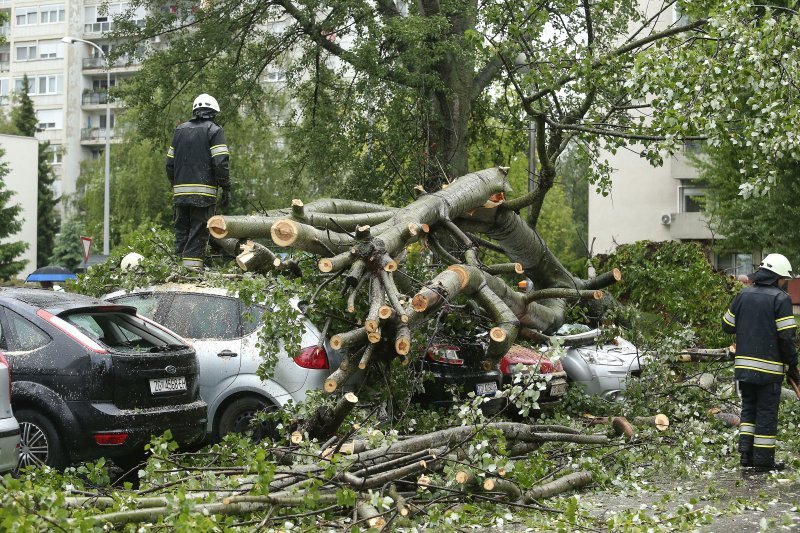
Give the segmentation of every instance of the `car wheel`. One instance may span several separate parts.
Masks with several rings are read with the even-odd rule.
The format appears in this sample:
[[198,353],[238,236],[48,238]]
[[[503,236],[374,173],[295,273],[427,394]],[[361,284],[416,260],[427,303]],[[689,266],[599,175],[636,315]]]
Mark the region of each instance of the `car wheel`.
[[14,413],[20,425],[20,450],[18,468],[46,465],[56,468],[64,468],[68,463],[59,435],[51,421],[45,416],[35,411],[28,409],[22,409]]
[[220,438],[229,433],[249,434],[255,443],[266,437],[276,438],[277,434],[275,427],[267,422],[253,424],[253,418],[257,412],[264,410],[273,411],[276,407],[270,404],[263,398],[254,396],[249,396],[236,399],[226,407],[220,416],[217,426],[217,437]]

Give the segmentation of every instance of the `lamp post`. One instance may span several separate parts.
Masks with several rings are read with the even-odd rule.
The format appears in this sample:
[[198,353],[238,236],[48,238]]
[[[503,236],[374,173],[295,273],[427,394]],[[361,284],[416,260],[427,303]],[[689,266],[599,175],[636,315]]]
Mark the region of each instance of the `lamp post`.
[[110,101],[109,97],[110,87],[110,65],[108,57],[101,47],[90,41],[65,35],[61,40],[67,44],[73,44],[79,42],[87,44],[95,48],[106,62],[107,85],[106,108],[106,115],[104,167],[104,199],[103,222],[103,255],[108,256],[110,252],[110,139],[111,133],[110,110]]

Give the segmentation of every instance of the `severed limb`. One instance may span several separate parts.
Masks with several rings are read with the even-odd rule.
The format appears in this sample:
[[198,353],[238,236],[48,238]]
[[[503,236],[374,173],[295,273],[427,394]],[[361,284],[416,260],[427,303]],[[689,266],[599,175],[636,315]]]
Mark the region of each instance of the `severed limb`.
[[531,489],[524,494],[523,501],[528,504],[532,503],[540,499],[545,498],[588,485],[592,480],[592,476],[591,472],[585,471],[579,471],[567,475],[545,484]]
[[266,272],[281,266],[281,262],[273,252],[264,246],[251,240],[247,240],[241,247],[242,252],[236,257],[236,263],[243,271],[262,272]]

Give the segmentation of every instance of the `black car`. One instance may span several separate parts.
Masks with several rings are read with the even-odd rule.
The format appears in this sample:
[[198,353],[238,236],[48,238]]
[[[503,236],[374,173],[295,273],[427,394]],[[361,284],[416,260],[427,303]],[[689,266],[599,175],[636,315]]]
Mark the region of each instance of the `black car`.
[[0,346],[12,370],[12,408],[21,428],[20,466],[44,464],[59,468],[73,462],[107,457],[122,465],[141,458],[145,442],[169,429],[179,444],[191,444],[205,436],[206,405],[199,397],[198,365],[194,350],[179,337],[161,326],[138,315],[133,307],[117,305],[79,295],[35,289],[0,289]]
[[[447,404],[453,402],[453,394],[449,391],[454,388],[462,399],[471,391],[480,396],[493,397],[502,384],[502,373],[487,360],[485,343],[479,338],[468,339],[462,338],[445,338],[439,337],[427,347],[420,363],[422,370],[432,373],[433,380],[424,382],[424,392],[415,397],[420,403],[437,404]],[[493,399],[484,404],[484,410],[491,413],[502,407],[502,401]]]

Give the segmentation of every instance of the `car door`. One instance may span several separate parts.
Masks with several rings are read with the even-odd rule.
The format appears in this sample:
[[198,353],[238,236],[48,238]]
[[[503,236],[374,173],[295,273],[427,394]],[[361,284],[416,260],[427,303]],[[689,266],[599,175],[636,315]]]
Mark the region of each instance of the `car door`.
[[166,309],[159,313],[159,320],[162,324],[190,342],[196,351],[200,368],[200,395],[210,406],[231,383],[240,370],[242,346],[241,321],[241,303],[238,299],[220,295],[187,292],[174,294]]

